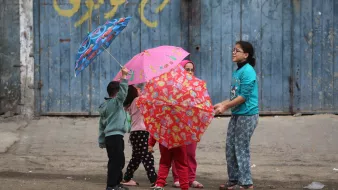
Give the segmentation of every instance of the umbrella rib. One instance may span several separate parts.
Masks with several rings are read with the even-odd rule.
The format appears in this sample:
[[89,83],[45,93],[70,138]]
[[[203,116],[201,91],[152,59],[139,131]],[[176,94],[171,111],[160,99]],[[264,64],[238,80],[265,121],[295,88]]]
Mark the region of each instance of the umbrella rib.
[[143,61],[140,63],[144,64],[142,65],[144,73],[143,71],[143,75],[144,79],[147,83],[148,80],[147,75],[145,74],[146,72],[145,71],[145,67],[146,63],[145,65],[144,60],[145,56],[141,54]]
[[[197,109],[201,110],[202,111],[206,111],[206,112],[210,111],[209,109],[196,107],[192,106],[190,106],[179,104],[175,104],[175,105],[171,103],[165,101],[163,100],[157,99],[155,100],[159,101],[163,103],[159,106],[168,106],[173,107],[175,106],[186,109],[190,107],[194,109],[194,108]],[[154,104],[154,106],[158,106],[156,105]]]

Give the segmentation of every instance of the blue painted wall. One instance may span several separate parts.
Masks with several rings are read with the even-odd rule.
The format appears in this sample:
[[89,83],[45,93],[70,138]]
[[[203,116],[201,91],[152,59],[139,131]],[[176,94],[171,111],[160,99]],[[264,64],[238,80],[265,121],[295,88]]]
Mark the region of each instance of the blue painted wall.
[[91,30],[104,22],[109,17],[133,16],[130,24],[112,44],[108,51],[122,63],[126,62],[136,54],[145,49],[166,44],[180,46],[191,52],[190,58],[196,63],[197,76],[207,81],[209,91],[215,103],[229,97],[229,87],[232,70],[236,68],[235,64],[231,62],[231,50],[235,42],[240,39],[252,42],[256,48],[257,70],[260,89],[260,108],[262,113],[285,113],[302,112],[307,113],[338,112],[338,78],[337,41],[334,36],[338,31],[338,2],[331,0],[224,0],[150,0],[109,1],[97,0],[84,0],[73,3],[67,0],[58,0],[52,1],[34,0],[35,60],[36,71],[35,76],[35,81],[41,81],[42,87],[36,94],[36,109],[38,113],[49,115],[58,114],[85,115],[96,114],[99,105],[106,93],[105,89],[107,84],[118,71],[119,67],[107,53],[103,53],[97,60],[78,77],[74,77],[73,71],[75,53],[84,36]]
[[290,113],[294,112],[313,113],[338,113],[338,107],[338,41],[335,37],[338,31],[338,2],[333,0],[211,0],[197,0],[192,2],[192,16],[189,48],[192,54],[192,58],[198,65],[197,71],[199,76],[207,81],[213,101],[217,102],[229,97],[231,71],[237,67],[231,62],[231,50],[235,42],[241,39],[252,42],[256,50],[256,57],[257,63],[256,70],[259,77],[260,95],[260,109],[262,113]]

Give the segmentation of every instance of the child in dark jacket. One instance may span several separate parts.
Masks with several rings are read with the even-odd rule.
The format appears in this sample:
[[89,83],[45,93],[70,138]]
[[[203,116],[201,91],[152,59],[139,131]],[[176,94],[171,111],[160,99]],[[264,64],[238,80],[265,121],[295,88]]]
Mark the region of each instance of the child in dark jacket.
[[106,100],[99,108],[100,115],[99,128],[99,140],[98,138],[100,148],[106,148],[107,154],[109,159],[108,163],[107,184],[106,190],[120,190],[129,189],[124,187],[120,184],[122,180],[123,175],[122,171],[124,167],[125,162],[124,149],[124,142],[123,138],[125,133],[129,131],[126,117],[126,113],[124,109],[123,104],[126,98],[128,89],[128,82],[126,78],[129,69],[123,68],[121,69],[122,75],[121,82],[114,81],[109,83],[107,87],[107,91],[109,95],[109,98],[105,98]]

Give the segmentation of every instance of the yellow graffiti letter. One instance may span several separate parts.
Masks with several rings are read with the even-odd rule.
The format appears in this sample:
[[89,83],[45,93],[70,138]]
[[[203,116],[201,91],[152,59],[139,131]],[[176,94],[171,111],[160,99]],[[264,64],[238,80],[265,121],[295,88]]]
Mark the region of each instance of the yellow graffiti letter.
[[53,6],[55,10],[59,15],[69,17],[73,16],[80,8],[80,6],[81,0],[69,0],[69,3],[73,5],[72,9],[66,10],[61,9],[58,4],[57,0],[53,0]]
[[[157,21],[150,21],[146,18],[145,18],[144,14],[144,10],[146,3],[147,5],[148,0],[142,0],[139,6],[139,11],[141,20],[145,23],[144,24],[148,26],[148,27],[152,27],[153,28],[157,27],[158,23]],[[159,7],[156,8],[155,13],[157,13],[161,12],[170,1],[171,0],[164,0]]]
[[127,1],[125,0],[110,0],[110,3],[113,7],[114,5],[114,8],[108,12],[107,13],[106,12],[104,17],[105,19],[109,19],[111,18],[115,15],[117,10],[118,10],[119,6],[125,3]]
[[85,4],[88,9],[88,10],[80,19],[80,20],[75,23],[75,27],[77,27],[81,25],[81,24],[92,17],[92,13],[93,9],[99,9],[102,4],[104,4],[104,0],[98,0],[98,3],[95,4],[93,0],[86,0]]

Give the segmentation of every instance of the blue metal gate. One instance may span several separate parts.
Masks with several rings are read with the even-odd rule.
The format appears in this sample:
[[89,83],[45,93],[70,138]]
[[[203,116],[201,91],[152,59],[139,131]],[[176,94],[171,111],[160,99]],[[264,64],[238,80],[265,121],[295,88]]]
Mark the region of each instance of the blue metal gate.
[[207,81],[209,91],[215,103],[229,97],[229,87],[232,70],[236,68],[235,64],[231,62],[231,50],[235,42],[240,39],[252,42],[255,46],[257,63],[256,70],[259,77],[260,95],[260,109],[263,114],[287,114],[295,112],[312,113],[338,113],[338,42],[335,37],[338,31],[338,2],[333,0],[194,0],[109,0],[34,0],[35,57],[35,74],[36,84],[41,87],[36,93],[36,113],[43,115],[92,115],[97,113],[97,108],[106,94],[105,88],[107,84],[117,72],[119,68],[107,53],[103,53],[98,59],[77,78],[73,76],[74,56],[79,44],[88,31],[112,17],[133,16],[132,21],[111,46],[110,53],[123,63],[128,61],[135,54],[145,49],[161,45],[171,45],[180,46],[188,50],[191,54],[190,58],[196,63],[197,76]]
[[34,0],[34,6],[35,52],[36,82],[40,84],[41,88],[36,97],[36,106],[38,114],[47,115],[89,115],[96,114],[98,106],[106,95],[106,87],[109,82],[119,70],[119,66],[113,60],[108,53],[102,53],[97,60],[86,69],[75,79],[73,70],[75,54],[84,36],[90,31],[110,18],[115,17],[131,16],[133,17],[127,28],[115,39],[109,49],[110,53],[122,63],[126,62],[136,54],[143,50],[160,45],[167,44],[184,47],[187,47],[188,41],[187,32],[182,33],[182,29],[187,30],[184,18],[184,12],[180,9],[185,9],[184,5],[179,1],[138,1],[112,0],[108,1],[98,0]]

